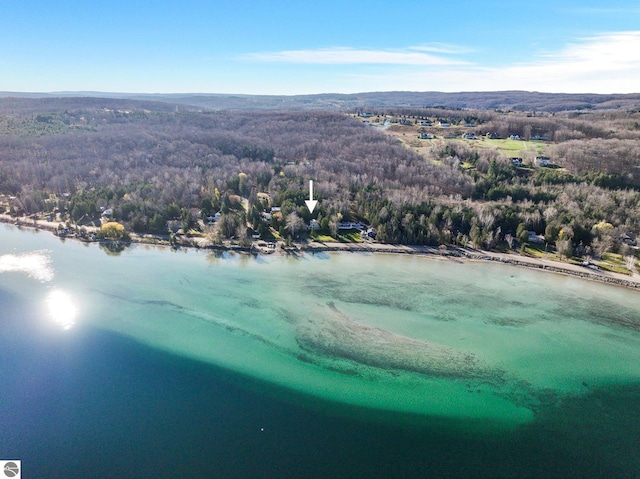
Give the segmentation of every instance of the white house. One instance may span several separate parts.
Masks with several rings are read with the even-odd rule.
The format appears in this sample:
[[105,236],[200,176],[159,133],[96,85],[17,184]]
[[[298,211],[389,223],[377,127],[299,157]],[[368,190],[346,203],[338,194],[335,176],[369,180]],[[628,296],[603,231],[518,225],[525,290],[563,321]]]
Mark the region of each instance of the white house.
[[534,161],[534,165],[542,167],[547,167],[551,165],[551,161],[550,158],[543,156],[536,156]]
[[528,231],[528,242],[541,244],[545,242],[545,239],[543,235],[539,235],[534,231]]
[[222,213],[219,211],[213,215],[211,215],[207,216],[207,221],[209,225],[213,224],[214,223],[221,217]]
[[338,225],[338,229],[342,230],[355,229],[359,229],[361,230],[366,228],[366,227],[363,223],[359,222],[339,222]]

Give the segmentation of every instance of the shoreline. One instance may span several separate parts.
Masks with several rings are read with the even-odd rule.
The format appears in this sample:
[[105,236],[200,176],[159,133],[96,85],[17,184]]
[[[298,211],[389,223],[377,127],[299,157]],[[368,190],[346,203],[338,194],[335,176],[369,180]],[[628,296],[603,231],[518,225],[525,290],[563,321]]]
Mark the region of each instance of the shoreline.
[[[157,235],[140,235],[133,233],[131,237],[130,243],[172,247],[173,246],[201,249],[219,250],[250,254],[258,254],[295,255],[301,253],[337,252],[431,256],[453,260],[466,261],[498,262],[503,264],[534,269],[576,277],[591,281],[640,290],[640,275],[628,276],[621,274],[573,264],[513,254],[473,249],[464,247],[385,244],[379,243],[355,243],[323,242],[294,243],[290,248],[281,248],[280,242],[270,251],[252,244],[249,248],[231,244],[211,245],[198,245],[198,238],[186,238],[187,242],[179,236],[177,245],[172,245],[167,238]],[[62,238],[91,243],[114,244],[108,240],[90,240],[72,235],[61,236],[57,234],[58,223],[21,217],[17,218],[4,214],[0,214],[0,223],[37,230],[44,230]]]

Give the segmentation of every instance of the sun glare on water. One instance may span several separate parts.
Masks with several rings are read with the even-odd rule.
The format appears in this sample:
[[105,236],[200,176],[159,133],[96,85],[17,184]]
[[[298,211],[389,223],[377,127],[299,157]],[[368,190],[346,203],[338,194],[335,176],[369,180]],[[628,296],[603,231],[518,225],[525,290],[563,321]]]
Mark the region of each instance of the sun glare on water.
[[53,290],[47,295],[46,302],[51,320],[65,330],[70,328],[75,324],[78,312],[77,308],[68,294],[59,290]]
[[9,272],[22,272],[35,279],[42,282],[47,282],[52,280],[54,275],[53,269],[51,265],[51,260],[46,251],[34,251],[34,252],[19,254],[8,254],[0,256],[0,273]]

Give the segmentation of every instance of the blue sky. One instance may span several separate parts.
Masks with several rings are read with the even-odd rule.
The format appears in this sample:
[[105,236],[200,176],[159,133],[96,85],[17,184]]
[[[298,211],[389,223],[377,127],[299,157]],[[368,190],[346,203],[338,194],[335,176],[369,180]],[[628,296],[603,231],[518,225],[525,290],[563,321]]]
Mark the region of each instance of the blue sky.
[[92,91],[158,93],[227,93],[270,94],[349,93],[373,91],[485,91],[518,89],[549,92],[640,93],[640,5],[635,1],[487,1],[483,2],[390,0],[346,1],[302,1],[274,0],[261,2],[242,0],[208,1],[189,0],[69,1],[0,0],[0,91]]

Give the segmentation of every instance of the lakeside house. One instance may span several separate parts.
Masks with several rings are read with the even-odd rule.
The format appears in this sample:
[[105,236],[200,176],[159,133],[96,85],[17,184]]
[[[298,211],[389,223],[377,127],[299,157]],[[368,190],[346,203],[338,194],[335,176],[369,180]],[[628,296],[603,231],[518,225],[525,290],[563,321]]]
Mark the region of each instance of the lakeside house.
[[545,238],[543,235],[539,235],[534,231],[528,231],[528,243],[544,244],[545,242]]
[[314,231],[320,229],[320,223],[316,220],[318,219],[311,219],[309,224],[307,228],[310,231]]
[[628,245],[629,246],[637,246],[637,242],[635,233],[629,232],[620,235],[620,241],[624,244]]
[[366,225],[360,222],[339,222],[338,225],[338,229],[341,230],[357,229],[361,230],[366,229]]
[[206,218],[209,225],[211,225],[217,221],[221,216],[222,215],[221,211],[219,211],[213,215],[210,215]]

